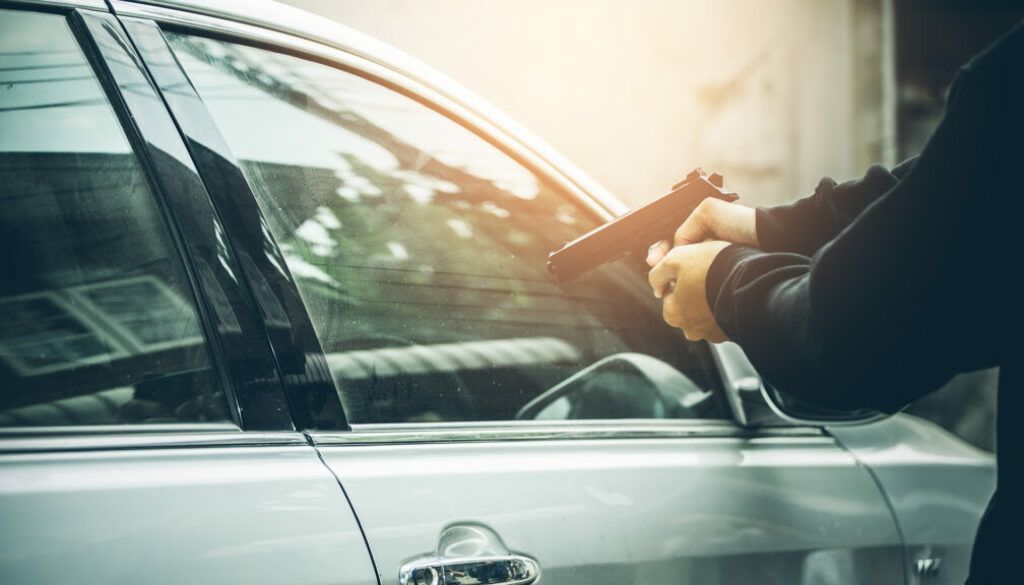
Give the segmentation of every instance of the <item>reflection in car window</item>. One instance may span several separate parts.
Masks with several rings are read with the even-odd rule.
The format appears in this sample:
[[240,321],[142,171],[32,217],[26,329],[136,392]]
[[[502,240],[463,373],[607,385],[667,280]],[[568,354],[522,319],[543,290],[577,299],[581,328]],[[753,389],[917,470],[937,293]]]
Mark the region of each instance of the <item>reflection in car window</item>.
[[140,167],[101,88],[62,16],[0,9],[0,199],[0,426],[48,426],[226,420],[227,410],[223,393],[219,391],[182,265]]
[[[631,264],[613,264],[569,286],[558,286],[545,271],[548,251],[596,225],[594,220],[567,198],[481,138],[420,103],[357,76],[315,62],[215,40],[171,34],[170,43],[242,165],[309,310],[351,422],[364,423],[495,420],[542,417],[548,419],[726,417],[706,346],[687,342],[664,324],[641,271]],[[663,365],[679,376],[659,376],[629,358],[639,355]]]

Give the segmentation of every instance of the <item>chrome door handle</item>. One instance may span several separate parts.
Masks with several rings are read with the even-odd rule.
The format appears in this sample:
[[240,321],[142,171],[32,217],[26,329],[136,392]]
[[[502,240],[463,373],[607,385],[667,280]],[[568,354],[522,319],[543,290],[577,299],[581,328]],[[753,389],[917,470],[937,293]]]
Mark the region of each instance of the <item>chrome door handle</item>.
[[528,585],[533,583],[539,578],[540,572],[538,562],[528,557],[510,554],[502,556],[487,556],[463,558],[448,558],[430,557],[416,560],[402,566],[400,572],[400,585]]

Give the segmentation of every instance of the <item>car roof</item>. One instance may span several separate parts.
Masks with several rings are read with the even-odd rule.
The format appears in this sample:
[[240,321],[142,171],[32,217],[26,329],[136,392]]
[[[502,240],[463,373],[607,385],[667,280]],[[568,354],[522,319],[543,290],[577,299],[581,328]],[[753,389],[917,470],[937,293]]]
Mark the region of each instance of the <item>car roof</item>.
[[397,72],[427,86],[490,122],[560,171],[565,177],[606,209],[617,214],[626,210],[626,206],[596,181],[509,116],[474,93],[428,65],[392,46],[337,22],[291,6],[269,0],[126,0],[128,4],[148,5],[191,12],[247,24],[296,36],[354,54]]

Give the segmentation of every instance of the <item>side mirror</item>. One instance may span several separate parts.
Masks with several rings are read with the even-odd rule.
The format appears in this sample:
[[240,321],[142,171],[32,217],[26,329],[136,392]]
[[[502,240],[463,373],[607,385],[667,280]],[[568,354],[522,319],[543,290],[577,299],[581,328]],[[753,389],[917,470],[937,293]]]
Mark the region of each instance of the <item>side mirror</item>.
[[876,411],[861,410],[857,411],[834,411],[809,405],[784,394],[764,383],[741,348],[736,343],[728,342],[715,346],[715,354],[722,372],[729,402],[738,423],[745,427],[784,426],[792,425],[831,426],[863,423],[886,416]]

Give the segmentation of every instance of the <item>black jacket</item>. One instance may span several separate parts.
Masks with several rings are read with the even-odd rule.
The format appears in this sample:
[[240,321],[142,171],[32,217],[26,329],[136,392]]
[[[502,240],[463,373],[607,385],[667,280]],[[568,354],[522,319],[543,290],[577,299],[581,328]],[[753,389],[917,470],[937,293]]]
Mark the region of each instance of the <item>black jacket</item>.
[[919,156],[890,171],[874,166],[859,180],[842,184],[823,179],[814,195],[790,205],[757,210],[757,228],[762,249],[737,245],[726,248],[713,263],[707,279],[707,297],[721,328],[743,348],[766,380],[782,392],[823,407],[897,409],[938,388],[956,373],[1000,366],[998,429],[998,488],[977,536],[969,583],[1007,583],[1020,579],[1015,538],[1023,528],[1018,501],[1024,494],[1015,464],[1022,431],[1015,428],[1022,411],[1021,305],[1024,240],[1024,161],[1021,145],[1024,134],[1024,28],[1020,25],[961,69],[951,91],[945,116]]

